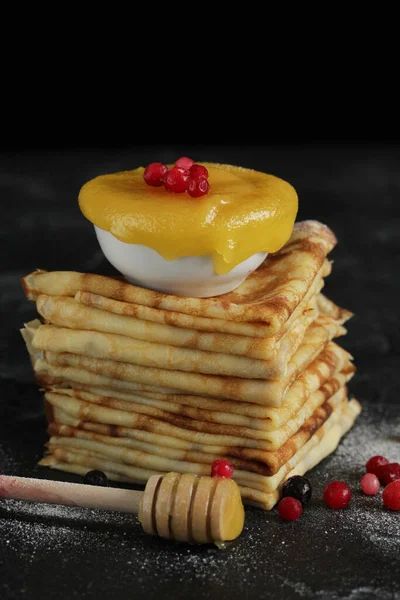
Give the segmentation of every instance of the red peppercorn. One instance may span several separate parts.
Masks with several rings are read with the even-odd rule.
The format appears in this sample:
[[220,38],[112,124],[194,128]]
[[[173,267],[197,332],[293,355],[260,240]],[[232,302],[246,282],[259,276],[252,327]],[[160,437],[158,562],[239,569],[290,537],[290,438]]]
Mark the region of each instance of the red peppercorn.
[[178,167],[182,168],[186,170],[190,170],[193,165],[195,164],[193,160],[187,157],[181,157],[175,162],[175,166]]
[[189,180],[188,191],[189,195],[193,197],[200,197],[207,194],[210,188],[210,186],[206,178],[201,177],[194,179],[190,178]]
[[325,503],[331,508],[337,509],[340,508],[345,508],[349,503],[351,499],[351,492],[350,488],[346,483],[339,481],[333,481],[325,488],[323,496]]
[[376,468],[375,473],[379,480],[381,484],[385,486],[398,479],[400,479],[400,463],[389,463]]
[[187,191],[189,183],[189,171],[184,169],[180,167],[174,167],[168,170],[167,171],[164,177],[164,185],[167,191],[171,192],[180,193]]
[[388,508],[392,510],[400,510],[400,480],[395,480],[385,487],[383,491],[382,497],[384,505]]
[[143,174],[144,179],[148,186],[159,187],[163,185],[164,181],[164,176],[168,169],[163,163],[155,162],[148,165],[145,170]]
[[367,473],[362,477],[361,482],[361,487],[363,491],[366,495],[376,495],[380,488],[380,483],[378,478],[375,474],[371,473]]
[[229,461],[223,459],[219,459],[212,462],[211,475],[214,477],[220,477],[231,478],[234,472],[234,468]]
[[209,174],[207,168],[202,165],[197,164],[193,164],[189,169],[191,178],[197,179],[195,178],[203,177],[208,178]]
[[302,503],[298,499],[288,496],[286,496],[279,501],[278,508],[278,512],[281,518],[285,520],[292,521],[296,520],[302,513],[303,511]]
[[379,467],[389,463],[388,459],[382,456],[377,455],[372,457],[367,461],[366,465],[366,469],[367,473],[372,473],[376,474],[376,469]]

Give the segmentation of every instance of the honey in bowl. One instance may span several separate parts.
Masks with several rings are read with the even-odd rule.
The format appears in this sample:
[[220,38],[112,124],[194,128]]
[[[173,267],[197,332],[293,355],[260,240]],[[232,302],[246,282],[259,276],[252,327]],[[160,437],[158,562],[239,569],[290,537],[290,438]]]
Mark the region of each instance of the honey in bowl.
[[[265,259],[267,253],[278,251],[290,237],[298,210],[297,192],[289,183],[275,176],[245,168],[211,163],[201,163],[208,171],[209,190],[204,196],[194,198],[187,193],[170,193],[163,186],[155,187],[148,186],[143,178],[144,168],[99,176],[86,183],[80,190],[79,203],[84,216],[94,224],[100,244],[107,258],[130,282],[180,295],[209,296],[232,291]],[[189,276],[193,276],[193,287]],[[152,251],[147,253],[142,248]],[[141,269],[139,263],[146,267]]]

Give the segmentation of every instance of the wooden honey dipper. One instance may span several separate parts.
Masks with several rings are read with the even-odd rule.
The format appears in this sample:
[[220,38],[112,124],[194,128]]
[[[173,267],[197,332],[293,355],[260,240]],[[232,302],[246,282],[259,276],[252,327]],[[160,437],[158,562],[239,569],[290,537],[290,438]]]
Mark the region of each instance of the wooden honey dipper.
[[83,484],[0,475],[0,498],[7,498],[64,505],[120,511],[137,514],[144,531],[150,534],[177,541],[197,543],[205,543],[231,541],[241,534],[244,523],[244,510],[238,486],[232,479],[186,474],[172,473],[164,475],[156,475],[149,478],[144,492],[125,489],[102,487]]

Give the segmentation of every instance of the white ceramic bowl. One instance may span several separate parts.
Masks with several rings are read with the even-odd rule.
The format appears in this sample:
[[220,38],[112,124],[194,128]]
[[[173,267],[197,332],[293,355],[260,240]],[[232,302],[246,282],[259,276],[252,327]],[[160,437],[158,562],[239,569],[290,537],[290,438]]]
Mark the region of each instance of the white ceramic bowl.
[[256,269],[266,258],[267,253],[261,252],[250,257],[232,269],[228,274],[218,275],[214,272],[212,258],[208,256],[183,257],[170,261],[166,261],[154,250],[142,245],[124,243],[114,237],[111,233],[94,226],[98,241],[106,258],[125,278],[130,283],[150,289],[179,296],[196,297],[206,297],[217,296],[231,291],[238,287],[250,273]]

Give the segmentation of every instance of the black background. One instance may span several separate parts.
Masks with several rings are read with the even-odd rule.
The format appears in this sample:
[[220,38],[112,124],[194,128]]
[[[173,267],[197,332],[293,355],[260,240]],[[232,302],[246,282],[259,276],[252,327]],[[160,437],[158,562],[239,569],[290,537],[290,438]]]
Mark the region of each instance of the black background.
[[[325,291],[335,301],[356,313],[341,343],[354,355],[358,371],[349,388],[365,407],[363,413],[334,456],[327,459],[310,474],[315,489],[312,504],[298,522],[285,525],[273,510],[269,513],[248,509],[245,530],[238,542],[226,550],[177,546],[145,537],[136,522],[122,515],[52,508],[45,509],[11,501],[0,501],[0,597],[6,600],[18,598],[265,598],[397,599],[400,582],[400,539],[399,514],[383,510],[377,498],[364,498],[357,488],[363,465],[372,453],[392,452],[390,460],[400,460],[399,386],[400,348],[399,308],[400,286],[400,147],[393,130],[371,126],[365,136],[343,135],[345,127],[336,127],[325,119],[321,125],[282,128],[269,126],[255,117],[233,129],[232,118],[221,116],[220,126],[205,127],[193,114],[188,118],[185,111],[185,127],[159,126],[153,121],[127,127],[123,136],[117,134],[109,120],[106,128],[95,128],[97,118],[88,119],[86,129],[57,119],[40,134],[40,118],[20,121],[13,137],[3,139],[0,170],[2,219],[0,225],[2,255],[1,288],[2,335],[1,340],[0,473],[77,480],[71,476],[36,468],[46,437],[40,394],[33,383],[28,357],[18,331],[24,322],[35,317],[34,305],[24,299],[18,278],[35,268],[113,273],[100,252],[91,225],[79,214],[77,195],[81,184],[98,174],[137,167],[156,160],[172,162],[182,154],[201,160],[231,163],[270,172],[290,181],[298,191],[300,206],[298,219],[313,218],[328,224],[338,236],[338,247],[333,251],[334,267]],[[324,484],[337,477],[351,482],[354,498],[348,510],[340,513],[325,509],[320,500]],[[371,532],[372,519],[385,542],[377,543]]]

